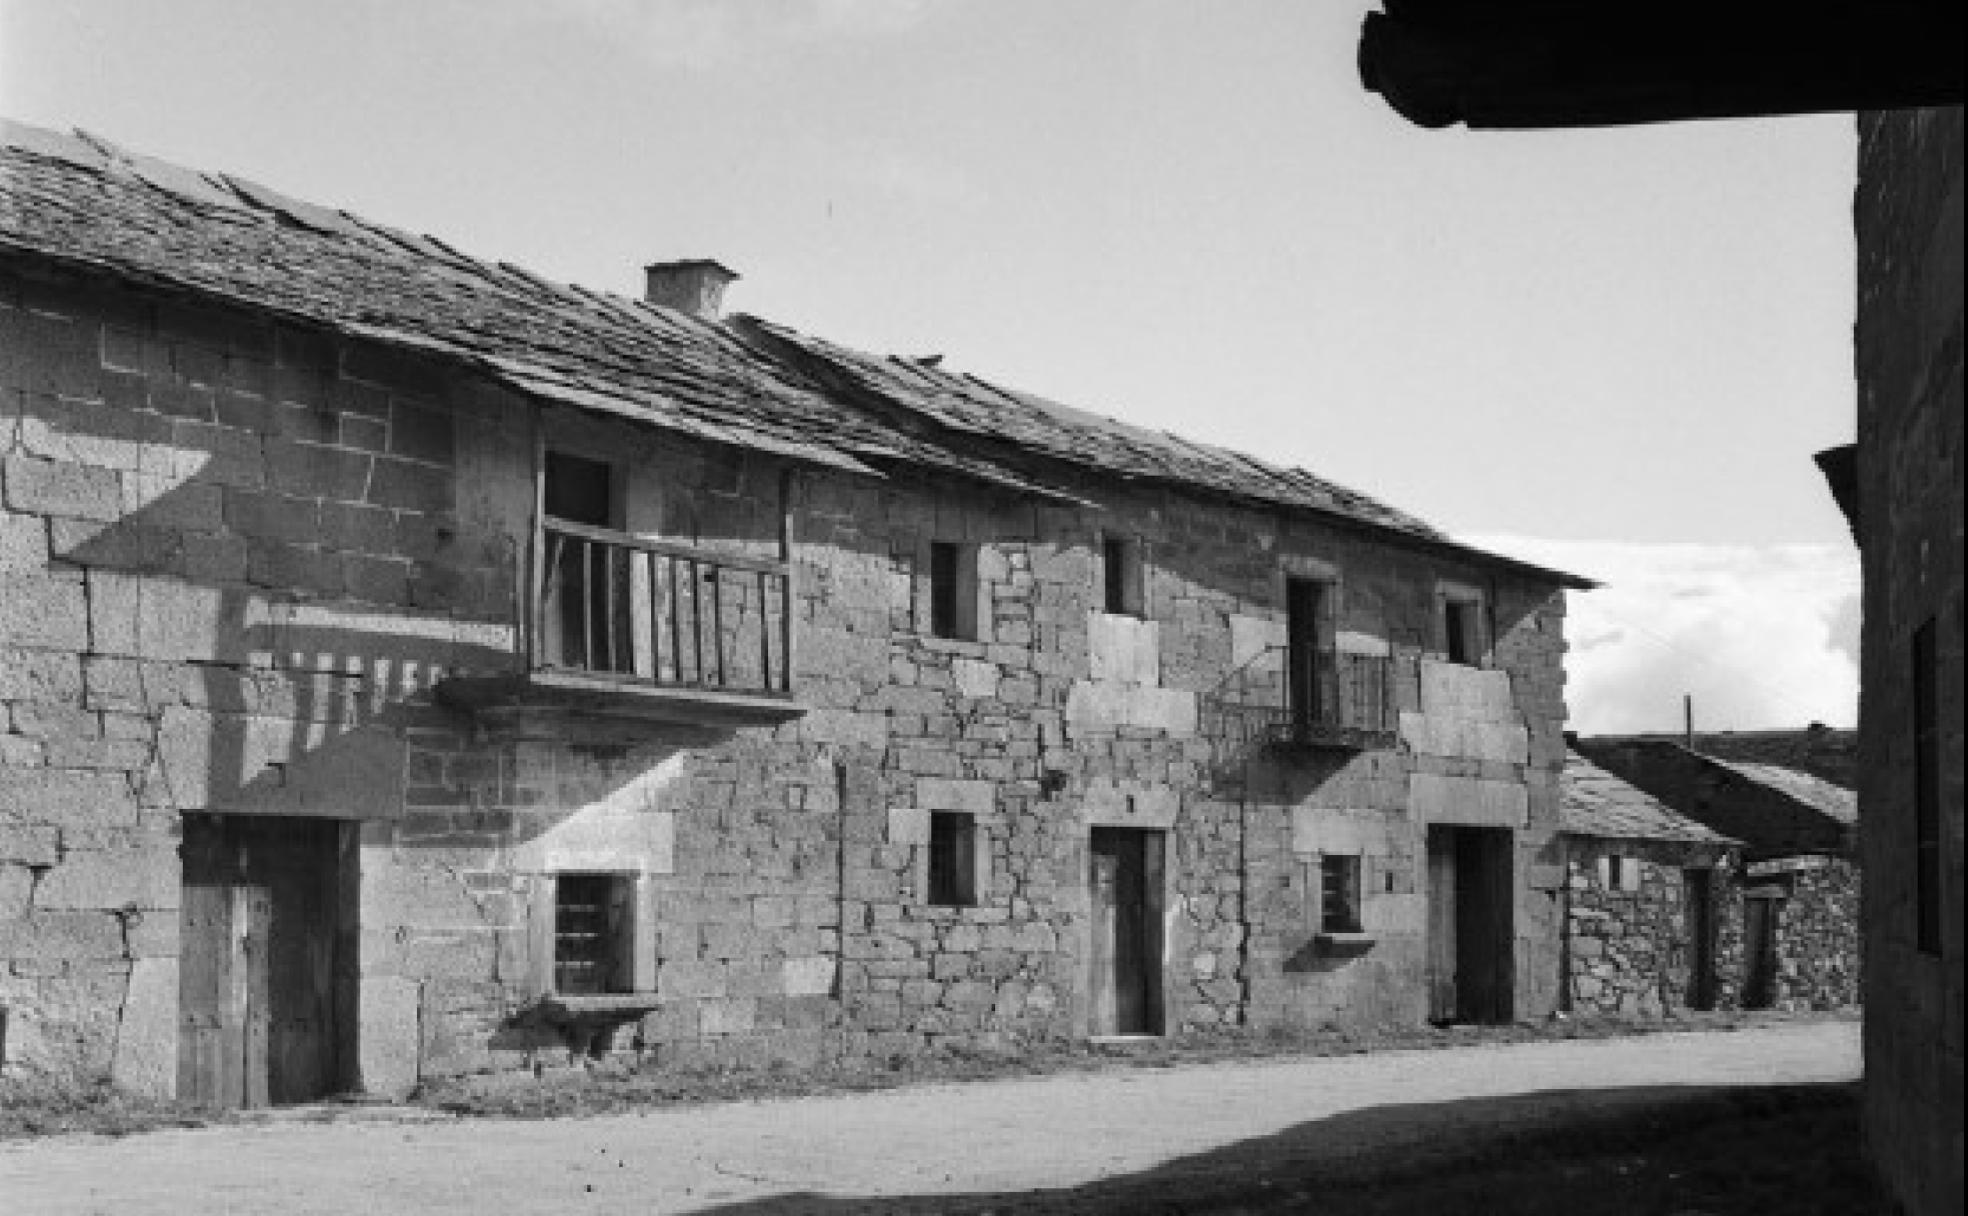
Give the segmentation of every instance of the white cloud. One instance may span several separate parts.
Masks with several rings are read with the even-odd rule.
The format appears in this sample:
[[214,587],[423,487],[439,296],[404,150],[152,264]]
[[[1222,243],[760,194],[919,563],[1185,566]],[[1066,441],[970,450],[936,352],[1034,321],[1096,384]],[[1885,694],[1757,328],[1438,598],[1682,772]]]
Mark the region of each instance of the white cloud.
[[1858,683],[1859,565],[1855,549],[1841,545],[1746,546],[1549,540],[1514,536],[1468,537],[1471,544],[1602,580],[1604,588],[1568,595],[1567,699],[1573,728],[1587,734],[1680,729],[1683,694],[1692,695],[1697,730],[1800,727],[1814,720],[1846,727],[1856,722]]

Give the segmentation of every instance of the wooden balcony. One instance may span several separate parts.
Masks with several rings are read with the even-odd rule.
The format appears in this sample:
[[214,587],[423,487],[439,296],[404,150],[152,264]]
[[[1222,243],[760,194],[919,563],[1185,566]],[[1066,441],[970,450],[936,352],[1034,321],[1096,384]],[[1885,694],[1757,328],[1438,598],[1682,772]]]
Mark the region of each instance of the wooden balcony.
[[605,529],[548,518],[536,533],[535,588],[525,629],[524,668],[516,673],[448,679],[437,689],[440,700],[478,715],[517,723],[568,716],[695,725],[716,729],[780,722],[804,711],[792,697],[792,606],[790,570],[786,562],[645,539]]
[[1234,671],[1205,702],[1207,728],[1222,744],[1276,750],[1366,750],[1393,746],[1399,737],[1392,658],[1324,650],[1293,651],[1275,645]]

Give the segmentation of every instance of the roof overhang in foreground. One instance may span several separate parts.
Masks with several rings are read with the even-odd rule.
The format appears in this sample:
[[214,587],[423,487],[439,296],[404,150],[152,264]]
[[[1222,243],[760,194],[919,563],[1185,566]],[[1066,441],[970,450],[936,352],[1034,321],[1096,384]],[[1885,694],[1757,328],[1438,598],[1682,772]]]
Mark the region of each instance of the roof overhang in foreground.
[[1358,54],[1362,82],[1406,118],[1423,127],[1557,128],[1963,104],[1963,5],[1960,0],[1830,0],[1783,5],[1765,0],[1613,0],[1383,0],[1385,11],[1366,14]]

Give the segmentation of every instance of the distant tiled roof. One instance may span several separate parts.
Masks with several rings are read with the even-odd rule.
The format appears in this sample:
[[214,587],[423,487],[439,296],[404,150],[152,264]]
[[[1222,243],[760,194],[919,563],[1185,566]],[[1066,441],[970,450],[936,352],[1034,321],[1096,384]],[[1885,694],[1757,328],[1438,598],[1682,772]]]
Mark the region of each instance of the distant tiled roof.
[[[1060,484],[1087,470],[1124,479],[1150,479],[1342,519],[1573,586],[1591,586],[1586,580],[1457,544],[1411,515],[1309,474],[1103,418],[921,364],[853,352],[766,322],[719,323],[641,301],[543,280],[515,266],[472,258],[441,242],[285,196],[241,178],[199,172],[129,152],[85,134],[68,135],[0,120],[0,251],[48,258],[458,362],[530,396],[621,415],[690,435],[867,473],[895,464],[959,473],[1059,499],[1078,497]],[[1078,465],[1048,480],[1029,466]]]
[[1671,809],[1665,804],[1569,750],[1561,777],[1560,830],[1570,834],[1606,838],[1674,841],[1724,845],[1741,843]]
[[1707,757],[1713,762],[1757,783],[1774,789],[1844,824],[1856,824],[1858,820],[1856,792],[1832,784],[1808,773],[1796,769],[1770,764],[1736,762]]

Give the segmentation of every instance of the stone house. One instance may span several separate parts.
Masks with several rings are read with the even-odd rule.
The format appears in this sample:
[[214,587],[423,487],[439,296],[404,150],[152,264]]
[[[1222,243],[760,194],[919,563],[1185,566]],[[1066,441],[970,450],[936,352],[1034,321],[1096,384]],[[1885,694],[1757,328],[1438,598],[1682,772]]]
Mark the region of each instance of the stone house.
[[1549,1013],[1559,998],[1552,851],[1563,757],[1563,591],[1589,583],[1458,544],[1411,516],[1314,476],[1094,416],[918,361],[870,357],[718,308],[730,272],[710,261],[651,266],[644,301],[564,286],[235,178],[193,172],[86,138],[10,125],[0,141],[0,566],[0,1050],[6,1072],[232,1105],[290,1101],[344,1089],[397,1093],[427,1077],[623,1057],[643,1063],[876,1061],[953,1045],[1008,1049],[1033,1040],[1395,1020],[1498,1020]]
[[1729,1007],[1740,1002],[1741,901],[1736,895],[1735,866],[1741,843],[1689,818],[1570,751],[1561,778],[1560,839],[1565,858],[1562,959],[1563,1009],[1584,1014],[1661,1017],[1679,1010]]
[[1850,1007],[1860,1003],[1858,812],[1854,794],[1802,771],[1777,765],[1723,760],[1663,739],[1578,738],[1576,748],[1593,763],[1651,796],[1679,815],[1741,842],[1740,865],[1715,887],[1715,996],[1720,1007],[1818,1009]]

